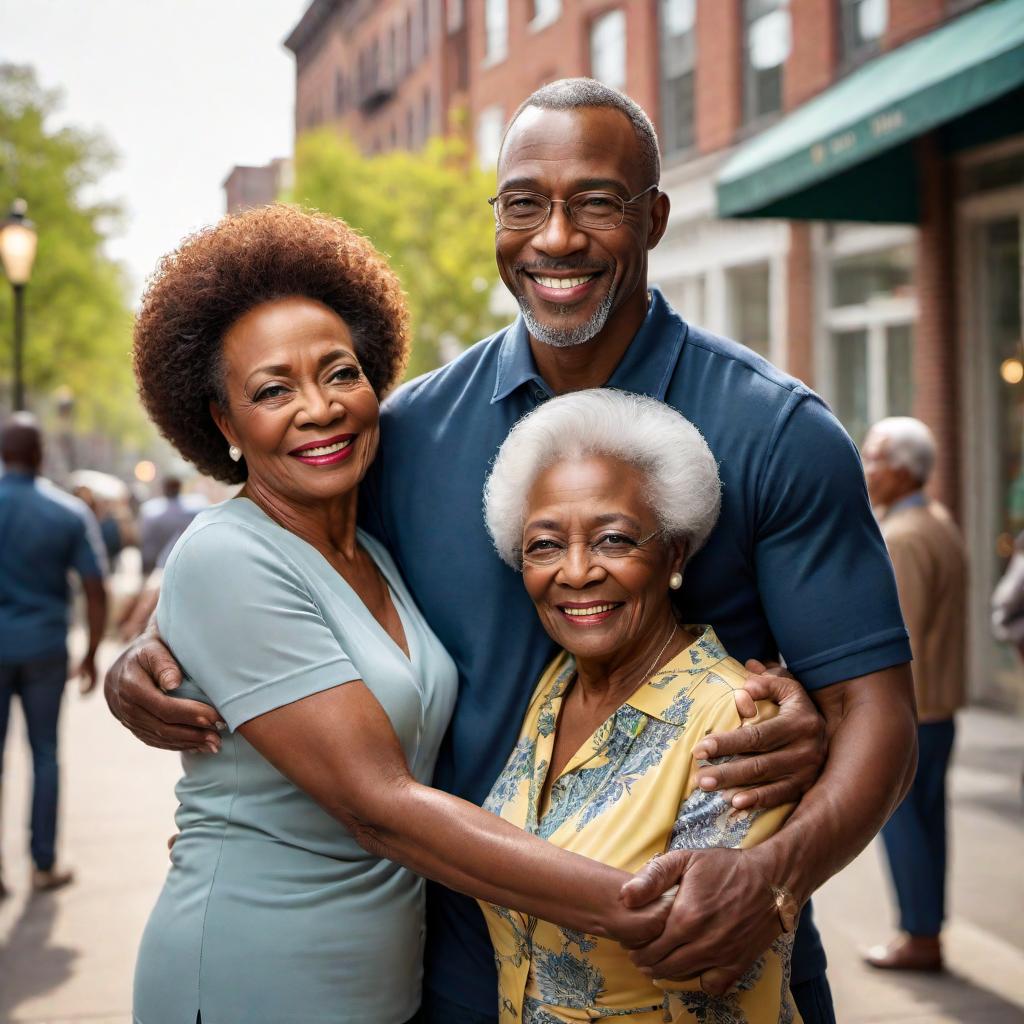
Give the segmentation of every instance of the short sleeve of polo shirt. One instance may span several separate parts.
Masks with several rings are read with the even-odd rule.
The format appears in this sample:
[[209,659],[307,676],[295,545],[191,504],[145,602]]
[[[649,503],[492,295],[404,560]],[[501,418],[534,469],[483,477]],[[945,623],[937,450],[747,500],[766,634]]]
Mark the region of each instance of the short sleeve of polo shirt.
[[232,731],[254,717],[361,677],[328,626],[300,570],[266,538],[238,523],[212,523],[185,534],[167,562],[157,612],[160,634],[188,676],[212,702]]
[[911,652],[901,613],[892,567],[867,496],[862,465],[855,445],[829,410],[817,397],[797,390],[777,423],[758,485],[758,515],[755,560],[760,597],[775,638],[790,671],[811,690],[911,661]]

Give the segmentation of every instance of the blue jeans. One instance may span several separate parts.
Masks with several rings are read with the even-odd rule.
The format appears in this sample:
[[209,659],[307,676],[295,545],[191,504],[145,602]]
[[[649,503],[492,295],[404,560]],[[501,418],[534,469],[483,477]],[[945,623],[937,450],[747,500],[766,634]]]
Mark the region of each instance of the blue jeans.
[[[497,1015],[485,1015],[460,1005],[424,988],[423,1004],[419,1013],[410,1024],[497,1024]],[[836,1024],[830,989],[826,975],[822,975],[791,987],[791,993],[805,1024]]]
[[944,919],[947,848],[946,825],[946,778],[955,735],[954,721],[948,720],[922,723],[918,725],[919,755],[917,770],[910,791],[883,828],[882,835],[898,901],[901,930],[915,936],[938,936]]
[[43,658],[20,662],[0,662],[0,773],[2,763],[11,699],[16,694],[21,700],[32,755],[34,780],[30,822],[32,859],[39,870],[50,870],[54,865],[59,777],[57,754],[58,720],[62,696],[67,676],[67,656],[64,652]]

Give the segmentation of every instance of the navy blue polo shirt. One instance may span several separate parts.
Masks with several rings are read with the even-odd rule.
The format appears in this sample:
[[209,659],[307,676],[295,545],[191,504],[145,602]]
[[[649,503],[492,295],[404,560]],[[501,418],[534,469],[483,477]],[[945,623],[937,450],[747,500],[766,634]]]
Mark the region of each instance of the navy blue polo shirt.
[[[889,559],[868,502],[861,463],[854,445],[827,407],[813,392],[749,350],[684,322],[654,289],[648,316],[607,385],[665,400],[698,426],[718,461],[724,490],[721,516],[705,548],[688,564],[681,599],[684,621],[711,622],[729,653],[739,659],[784,657],[795,676],[811,690],[911,660]],[[490,462],[515,421],[552,395],[534,364],[522,318],[474,346],[453,362],[400,388],[383,406],[380,454],[364,485],[360,501],[367,526],[389,546],[418,605],[459,668],[459,697],[434,777],[436,786],[480,805],[516,741],[529,698],[553,650],[517,573],[500,561],[487,535],[482,514],[482,491]],[[426,985],[442,996],[482,1013],[496,1013],[496,983],[491,948],[482,915],[472,900],[433,885],[428,920]],[[826,959],[808,909],[802,919],[793,965],[794,983],[822,974]]]
[[65,651],[71,597],[68,582],[68,571],[73,570],[83,579],[103,577],[106,558],[98,525],[87,505],[45,480],[13,469],[0,477],[0,662],[17,662],[46,657]]

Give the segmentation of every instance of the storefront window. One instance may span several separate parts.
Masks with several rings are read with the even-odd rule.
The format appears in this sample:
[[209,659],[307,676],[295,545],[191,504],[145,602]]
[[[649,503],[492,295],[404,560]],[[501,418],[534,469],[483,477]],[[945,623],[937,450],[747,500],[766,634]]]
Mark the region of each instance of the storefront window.
[[913,249],[909,245],[839,257],[832,261],[830,277],[831,303],[825,320],[829,328],[830,390],[833,409],[855,442],[860,444],[871,424],[887,416],[912,415],[914,395],[914,351],[913,324],[916,313],[913,284]]
[[834,261],[832,267],[832,306],[837,307],[855,306],[886,297],[901,297],[912,293],[913,251],[909,245],[889,250],[841,258]]
[[767,262],[748,266],[732,268],[727,271],[727,297],[730,336],[767,358],[770,353],[770,271]]

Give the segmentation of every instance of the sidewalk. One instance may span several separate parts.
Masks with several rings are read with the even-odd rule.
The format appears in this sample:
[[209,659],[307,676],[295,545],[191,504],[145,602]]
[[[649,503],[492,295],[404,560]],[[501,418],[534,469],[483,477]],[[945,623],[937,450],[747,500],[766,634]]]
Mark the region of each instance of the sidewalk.
[[[29,898],[25,892],[29,870],[22,824],[27,818],[28,759],[19,712],[13,715],[5,770],[2,843],[4,876],[13,894],[0,904],[0,1022],[122,1024],[129,1019],[131,977],[138,939],[167,867],[165,840],[172,833],[177,756],[143,747],[109,717],[100,692],[84,699],[69,691],[63,719],[63,791],[62,848],[79,874],[77,884],[55,894]],[[1024,826],[1020,770],[1024,761],[1024,722],[977,708],[961,716],[953,780],[951,911],[947,948],[949,975],[917,978],[874,972],[860,965],[857,948],[889,938],[892,913],[879,847],[875,844],[816,896],[817,918],[824,933],[839,1021],[846,1024],[898,1021],[902,1024],[1017,1024],[1024,1021]]]

